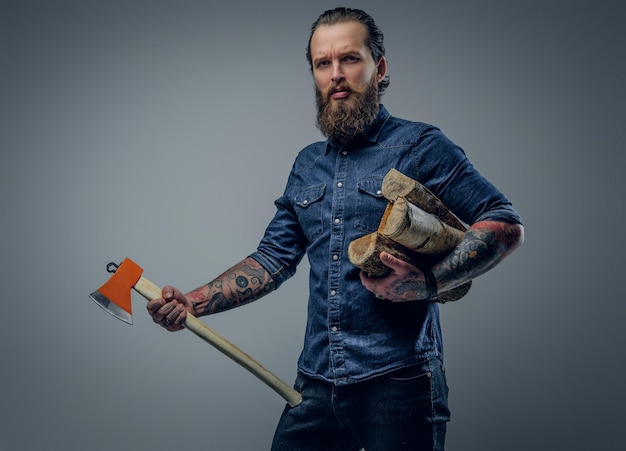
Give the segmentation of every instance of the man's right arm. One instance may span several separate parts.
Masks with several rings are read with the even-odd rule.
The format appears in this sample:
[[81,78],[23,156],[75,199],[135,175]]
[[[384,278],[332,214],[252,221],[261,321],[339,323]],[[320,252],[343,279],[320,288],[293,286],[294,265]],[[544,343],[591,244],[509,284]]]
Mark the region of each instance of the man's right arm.
[[[217,313],[247,304],[260,298],[275,289],[275,284],[270,274],[253,258],[249,257],[235,265],[210,282],[186,294],[171,286],[167,286],[162,289],[162,298],[148,302],[147,309],[154,322],[159,324],[171,331],[182,330],[187,311],[196,316],[202,316]],[[166,318],[166,324],[162,324]]]
[[192,313],[197,316],[202,316],[217,313],[247,304],[258,299],[275,289],[275,285],[270,275],[254,258],[248,257],[228,270],[212,281],[186,294],[187,299],[191,302]]

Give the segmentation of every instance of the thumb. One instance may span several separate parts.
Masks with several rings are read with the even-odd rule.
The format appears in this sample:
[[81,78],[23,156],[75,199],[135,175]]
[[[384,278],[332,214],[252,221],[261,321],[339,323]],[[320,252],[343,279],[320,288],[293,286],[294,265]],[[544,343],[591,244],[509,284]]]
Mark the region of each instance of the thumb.
[[383,264],[393,270],[397,273],[404,273],[413,271],[413,266],[406,262],[398,258],[387,252],[383,251],[380,254],[380,259]]
[[181,302],[185,302],[186,298],[182,292],[176,288],[172,286],[165,286],[162,290],[162,296],[164,300],[169,301],[175,300]]

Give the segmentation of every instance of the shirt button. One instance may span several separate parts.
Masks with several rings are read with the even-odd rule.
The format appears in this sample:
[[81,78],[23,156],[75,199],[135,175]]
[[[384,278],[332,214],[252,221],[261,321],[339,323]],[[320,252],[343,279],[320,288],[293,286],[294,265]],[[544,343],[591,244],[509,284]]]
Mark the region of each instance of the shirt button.
[[345,149],[342,153],[342,155],[346,156],[348,153]]
[[336,290],[331,290],[331,293],[330,291],[331,296],[335,296],[336,294]]
[[341,220],[338,218],[337,217],[334,221],[335,224],[340,224]]
[[335,254],[335,255],[332,256],[332,260],[336,261],[339,260],[339,256]]
[[383,195],[382,190],[377,190],[376,194],[378,195],[382,195],[382,193]]
[[333,326],[331,330],[333,331],[331,332],[336,332],[338,331],[338,327],[337,326]]
[[343,185],[343,183],[342,182],[338,182],[337,185],[337,187],[341,188]]
[[308,204],[308,200],[304,200],[303,203],[303,205],[307,205]]

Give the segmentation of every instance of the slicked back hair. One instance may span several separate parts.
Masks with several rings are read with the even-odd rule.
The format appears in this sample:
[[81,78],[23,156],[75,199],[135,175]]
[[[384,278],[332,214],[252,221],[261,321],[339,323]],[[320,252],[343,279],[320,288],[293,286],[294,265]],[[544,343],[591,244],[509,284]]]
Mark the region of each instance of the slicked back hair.
[[[333,25],[338,23],[342,23],[355,21],[362,23],[367,29],[366,44],[370,50],[375,62],[378,63],[381,57],[385,57],[384,38],[383,33],[377,25],[372,17],[362,10],[343,7],[339,7],[334,9],[323,12],[313,24],[311,28],[311,32],[308,43],[306,55],[311,71],[313,70],[311,51],[311,42],[314,32],[322,25]],[[390,82],[389,76],[387,74],[378,84],[379,97],[383,95]]]

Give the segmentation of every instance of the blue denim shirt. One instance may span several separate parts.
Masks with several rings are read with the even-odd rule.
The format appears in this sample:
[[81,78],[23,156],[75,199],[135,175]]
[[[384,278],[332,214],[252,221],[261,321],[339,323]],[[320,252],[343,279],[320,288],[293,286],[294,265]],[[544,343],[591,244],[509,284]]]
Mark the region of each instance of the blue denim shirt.
[[389,170],[394,168],[427,186],[465,223],[471,224],[481,220],[490,220],[521,223],[521,219],[506,198],[472,166],[463,151],[432,125],[395,118],[382,106],[375,123],[366,137],[342,146],[329,140],[312,144],[302,150],[296,158],[283,195],[275,203],[277,210],[256,252],[251,254],[272,276],[277,287],[294,274],[297,266],[306,253],[310,264],[308,315],[303,350],[298,362],[299,371],[341,386],[364,380],[443,354],[438,304],[423,302],[394,303],[375,298],[360,282],[358,269],[350,263],[347,253],[350,241],[376,230],[388,201],[381,195],[382,180]]

